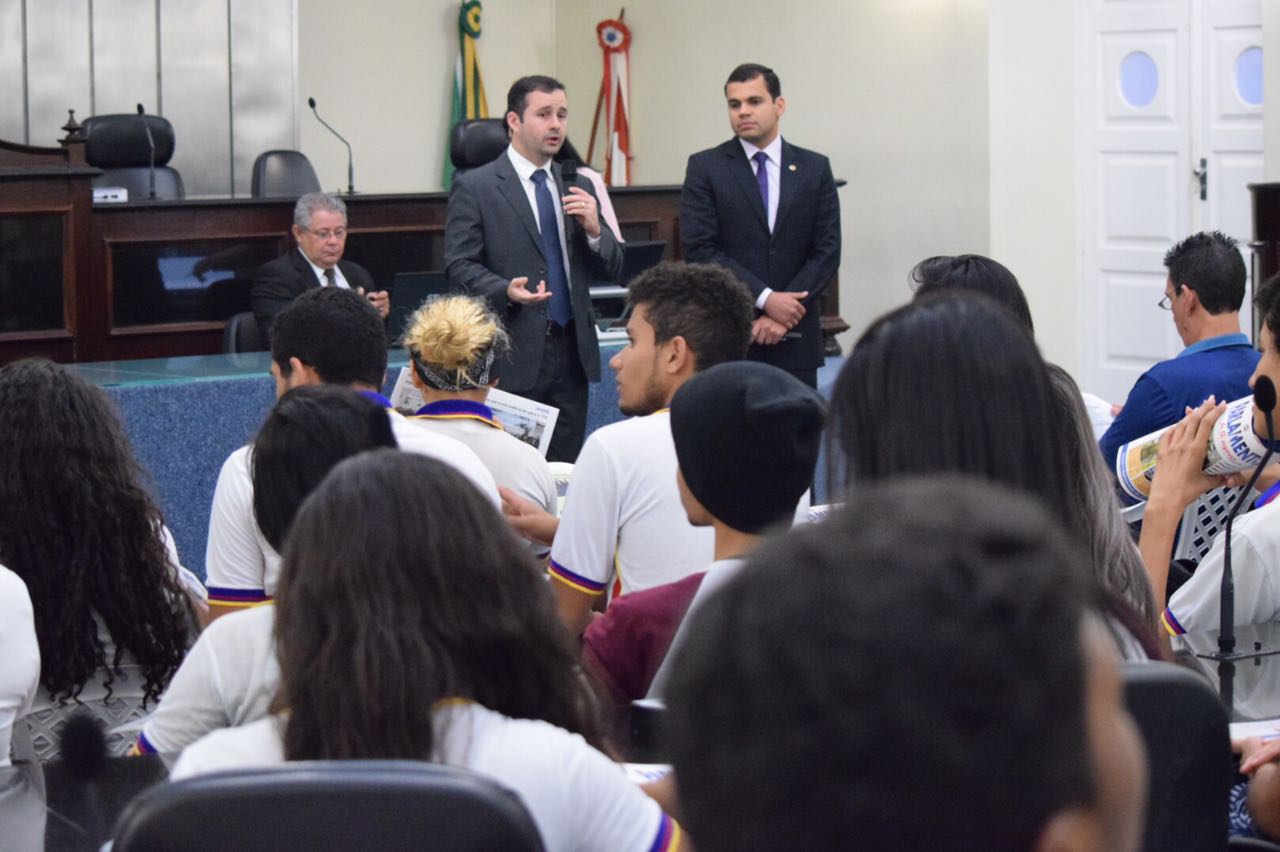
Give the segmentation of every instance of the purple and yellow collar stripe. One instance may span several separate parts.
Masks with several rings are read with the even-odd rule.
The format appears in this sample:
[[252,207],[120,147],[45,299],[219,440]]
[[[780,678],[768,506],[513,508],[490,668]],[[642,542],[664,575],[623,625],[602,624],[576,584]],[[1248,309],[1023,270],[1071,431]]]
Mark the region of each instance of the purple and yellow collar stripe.
[[1180,624],[1172,612],[1167,607],[1162,613],[1160,621],[1165,630],[1171,635],[1175,636],[1185,634],[1186,630]]
[[155,754],[159,751],[147,739],[144,732],[140,732],[135,742],[129,751],[129,756],[137,756],[147,754]]
[[1260,508],[1268,504],[1274,500],[1280,492],[1280,482],[1278,482],[1260,495],[1254,502],[1254,508]]
[[384,409],[391,410],[394,408],[390,400],[375,391],[367,390],[361,390],[356,392]]
[[271,597],[262,588],[238,588],[212,587],[207,588],[209,603],[227,607],[250,607],[271,601]]
[[499,430],[503,428],[491,409],[487,405],[467,400],[443,400],[426,404],[416,412],[414,417],[424,419],[470,419],[479,421]]
[[603,594],[607,584],[595,581],[574,573],[558,563],[553,559],[549,559],[547,571],[550,576],[574,589],[590,595],[598,595]]
[[673,852],[682,846],[682,832],[678,823],[667,814],[663,813],[657,836],[650,848],[650,852]]

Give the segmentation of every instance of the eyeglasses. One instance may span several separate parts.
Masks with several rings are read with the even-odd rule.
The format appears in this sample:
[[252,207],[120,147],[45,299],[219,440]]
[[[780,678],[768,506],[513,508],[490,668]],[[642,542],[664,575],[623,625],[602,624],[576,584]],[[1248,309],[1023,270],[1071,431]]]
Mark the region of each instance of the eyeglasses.
[[309,228],[306,230],[314,237],[322,241],[327,241],[330,237],[334,237],[340,240],[345,238],[347,232],[347,228],[326,229],[317,231]]
[[1170,293],[1166,293],[1157,303],[1158,307],[1166,311],[1171,310],[1171,299],[1176,294]]

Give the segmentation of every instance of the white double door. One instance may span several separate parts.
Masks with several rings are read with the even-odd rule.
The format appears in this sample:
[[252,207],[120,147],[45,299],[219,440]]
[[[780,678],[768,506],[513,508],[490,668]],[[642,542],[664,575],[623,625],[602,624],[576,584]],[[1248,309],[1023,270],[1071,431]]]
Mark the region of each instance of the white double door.
[[[1155,362],[1175,355],[1182,347],[1168,313],[1158,308],[1166,276],[1162,261],[1165,250],[1187,235],[1216,228],[1238,239],[1248,267],[1251,230],[1249,183],[1263,180],[1261,0],[1081,0],[1080,11],[1079,181],[1082,387],[1119,403],[1138,376]],[[1247,296],[1243,328],[1250,328]]]

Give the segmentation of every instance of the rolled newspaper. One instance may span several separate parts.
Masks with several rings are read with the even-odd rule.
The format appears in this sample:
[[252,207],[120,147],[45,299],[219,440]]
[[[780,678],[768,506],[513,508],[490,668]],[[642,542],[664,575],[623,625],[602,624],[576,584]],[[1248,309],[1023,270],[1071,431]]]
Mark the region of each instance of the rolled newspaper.
[[[1203,472],[1214,475],[1232,473],[1254,467],[1262,459],[1267,441],[1257,436],[1253,428],[1253,396],[1247,396],[1231,402],[1215,424],[1207,448]],[[1123,491],[1134,499],[1145,500],[1149,497],[1155,470],[1158,447],[1161,436],[1173,426],[1169,426],[1123,445],[1118,450],[1115,465],[1117,477]]]

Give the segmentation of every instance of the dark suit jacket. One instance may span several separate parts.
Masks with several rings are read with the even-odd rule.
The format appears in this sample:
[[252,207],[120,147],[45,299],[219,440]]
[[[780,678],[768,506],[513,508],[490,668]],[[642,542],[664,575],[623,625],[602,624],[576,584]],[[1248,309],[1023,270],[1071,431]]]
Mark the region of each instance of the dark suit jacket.
[[[536,381],[545,343],[548,302],[525,305],[510,302],[506,290],[511,279],[528,276],[530,288],[546,278],[547,267],[534,214],[506,150],[494,161],[455,177],[448,202],[445,239],[445,258],[449,285],[486,298],[504,322],[512,343],[511,353],[500,368],[503,389],[518,393],[531,387]],[[588,380],[598,381],[600,373],[598,346],[589,293],[592,282],[614,282],[621,273],[624,252],[609,227],[601,218],[601,238],[597,253],[587,246],[587,235],[575,218],[565,215],[566,245],[577,350]],[[552,172],[565,195],[558,165],[553,163]],[[588,181],[580,177],[576,185],[595,195]]]
[[823,292],[836,273],[840,257],[841,237],[838,200],[830,163],[825,156],[782,142],[779,201],[773,233],[768,231],[767,216],[753,168],[737,138],[689,158],[681,199],[680,230],[685,260],[721,264],[735,273],[757,298],[766,286],[777,291],[809,292],[804,302],[807,312],[790,337],[773,346],[752,346],[750,357],[789,369],[817,368],[823,364],[820,316]]
[[[269,343],[270,326],[276,315],[289,305],[299,295],[308,289],[320,286],[314,271],[296,246],[287,254],[265,264],[257,271],[251,289],[251,305],[264,341]],[[374,290],[373,279],[366,269],[351,261],[340,260],[337,267],[352,288],[363,288],[367,292]]]

